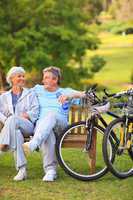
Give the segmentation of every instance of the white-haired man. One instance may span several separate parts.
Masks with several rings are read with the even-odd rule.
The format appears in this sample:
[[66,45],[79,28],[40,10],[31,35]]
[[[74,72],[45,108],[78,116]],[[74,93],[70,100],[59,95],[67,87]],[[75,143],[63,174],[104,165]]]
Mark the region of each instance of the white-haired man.
[[34,128],[35,123],[38,117],[39,112],[39,108],[38,99],[33,91],[28,89],[24,88],[25,84],[25,70],[21,67],[17,67],[15,66],[11,68],[7,74],[7,81],[10,85],[12,89],[0,95],[0,123],[1,123],[3,127],[0,131],[0,151],[5,151],[10,150],[14,152],[14,156],[16,165],[16,168],[18,171],[17,175],[14,178],[15,181],[19,181],[23,180],[27,178],[26,163],[27,163],[23,149],[22,145],[24,142],[24,137],[32,135]]
[[61,73],[59,68],[51,66],[52,67],[45,68],[43,71],[43,85],[35,85],[34,89],[38,97],[40,108],[40,112],[39,119],[36,124],[35,133],[31,141],[23,144],[23,147],[25,152],[30,152],[34,151],[37,147],[41,146],[41,149],[43,153],[43,165],[45,173],[45,176],[43,177],[43,181],[53,181],[55,180],[57,175],[56,171],[57,163],[55,155],[55,138],[54,131],[59,133],[59,132],[67,126],[68,122],[68,114],[72,99],[73,98],[79,98],[84,96],[84,92],[77,91],[70,88],[62,88],[58,85],[60,85],[61,77]]

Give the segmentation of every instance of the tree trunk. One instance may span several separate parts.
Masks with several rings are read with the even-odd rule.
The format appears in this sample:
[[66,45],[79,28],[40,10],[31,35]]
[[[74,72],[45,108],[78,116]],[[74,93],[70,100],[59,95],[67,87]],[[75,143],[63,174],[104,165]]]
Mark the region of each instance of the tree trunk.
[[103,7],[103,8],[106,12],[109,8],[109,7],[111,4],[113,0],[104,0]]
[[5,73],[1,67],[0,70],[0,90],[4,91],[6,88],[7,83],[6,82],[6,77]]
[[18,50],[15,55],[15,64],[16,66],[20,66],[20,54]]

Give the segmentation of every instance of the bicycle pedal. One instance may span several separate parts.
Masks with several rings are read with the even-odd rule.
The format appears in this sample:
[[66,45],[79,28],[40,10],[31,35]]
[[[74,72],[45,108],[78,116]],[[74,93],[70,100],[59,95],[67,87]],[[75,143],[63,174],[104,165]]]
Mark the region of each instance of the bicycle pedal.
[[85,147],[82,152],[84,153],[88,153],[89,151],[89,149],[88,151]]
[[122,155],[122,154],[124,150],[122,147],[121,149],[117,149],[117,155]]

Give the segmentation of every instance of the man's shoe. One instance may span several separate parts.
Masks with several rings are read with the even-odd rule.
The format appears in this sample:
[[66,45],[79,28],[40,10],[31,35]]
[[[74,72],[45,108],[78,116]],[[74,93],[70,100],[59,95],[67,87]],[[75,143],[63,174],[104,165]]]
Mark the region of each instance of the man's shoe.
[[27,155],[31,153],[33,151],[31,151],[29,146],[29,142],[25,142],[22,146],[23,146],[23,148],[25,155]]
[[43,178],[43,181],[50,182],[54,181],[57,177],[57,174],[55,170],[48,170],[48,171]]
[[4,144],[0,144],[0,151],[5,151],[3,152],[8,151],[9,147],[9,145]]
[[22,168],[20,168],[18,174],[12,179],[15,181],[21,181],[27,179],[27,175],[26,168],[24,167]]

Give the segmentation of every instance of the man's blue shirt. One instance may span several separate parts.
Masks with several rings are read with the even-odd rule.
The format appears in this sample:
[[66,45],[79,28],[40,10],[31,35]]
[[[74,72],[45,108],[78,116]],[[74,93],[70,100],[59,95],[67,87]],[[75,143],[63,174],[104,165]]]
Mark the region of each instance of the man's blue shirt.
[[70,88],[59,88],[55,91],[54,92],[50,92],[45,89],[43,85],[37,85],[33,88],[37,96],[39,101],[40,107],[40,114],[39,118],[44,118],[49,112],[53,112],[59,115],[59,117],[64,118],[64,120],[68,120],[68,115],[70,107],[72,103],[79,103],[79,100],[76,99],[72,101],[67,101],[63,104],[59,103],[58,98],[61,94],[66,95],[72,94],[78,91],[75,90]]

